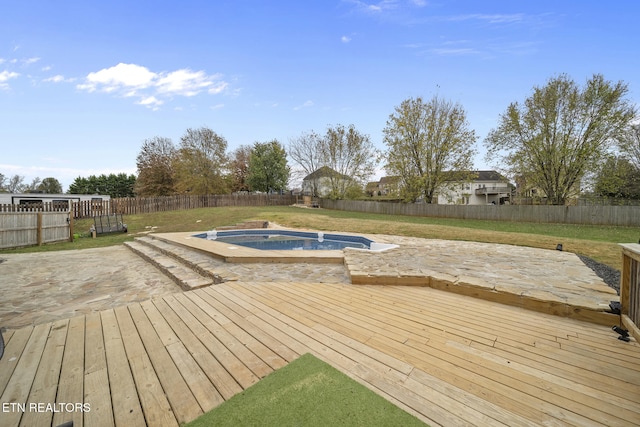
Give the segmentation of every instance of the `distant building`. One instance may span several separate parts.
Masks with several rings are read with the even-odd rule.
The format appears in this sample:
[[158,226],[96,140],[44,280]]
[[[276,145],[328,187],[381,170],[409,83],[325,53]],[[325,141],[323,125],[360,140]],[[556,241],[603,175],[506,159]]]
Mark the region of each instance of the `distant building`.
[[305,177],[302,182],[302,191],[304,195],[315,197],[329,197],[335,188],[347,188],[353,181],[351,177],[342,174],[326,166],[323,166]]
[[[434,203],[441,204],[464,204],[473,205],[496,204],[503,204],[511,202],[511,194],[513,190],[513,185],[508,182],[508,179],[496,171],[491,170],[489,171],[477,171],[470,174],[476,177],[468,181],[449,181],[445,182],[434,199]],[[389,177],[383,177],[377,182],[370,182],[367,186],[367,192],[374,196],[400,197],[400,177],[396,176]]]
[[511,196],[514,186],[510,183],[506,177],[493,170],[479,171],[474,172],[475,177],[471,180],[462,182],[458,181],[449,181],[438,191],[437,200],[437,204],[456,204],[473,205],[500,204],[511,203]]

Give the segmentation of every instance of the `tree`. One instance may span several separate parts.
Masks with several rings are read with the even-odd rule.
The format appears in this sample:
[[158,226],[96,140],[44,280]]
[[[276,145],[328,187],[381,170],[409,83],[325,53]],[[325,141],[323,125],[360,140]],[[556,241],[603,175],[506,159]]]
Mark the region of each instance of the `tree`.
[[[338,199],[345,198],[347,194],[357,194],[349,187],[358,186],[363,186],[368,178],[373,174],[378,163],[379,152],[372,144],[369,135],[361,134],[353,124],[346,127],[342,124],[328,127],[325,134],[321,136],[312,131],[306,133],[290,141],[289,154],[293,160],[302,170],[306,177],[325,166],[336,172],[329,177],[331,189],[330,197]],[[312,195],[317,196],[317,182],[313,181],[312,186]],[[345,180],[344,176],[348,176],[351,180]]]
[[629,88],[622,82],[613,83],[604,79],[602,75],[594,75],[582,89],[565,74],[549,79],[545,87],[534,87],[533,94],[522,103],[512,103],[500,118],[498,127],[490,132],[485,141],[488,161],[497,160],[513,175],[525,176],[528,182],[546,194],[547,203],[561,205],[579,190],[579,185],[586,172],[595,170],[608,151],[612,140],[618,139],[635,115],[634,107],[625,98]]
[[7,192],[12,193],[19,193],[23,192],[26,188],[24,181],[25,177],[16,174],[7,179],[5,184],[5,188]]
[[249,161],[251,154],[252,147],[247,145],[242,145],[233,152],[230,164],[231,182],[230,186],[232,192],[248,192],[250,189],[247,180],[249,172]]
[[[328,128],[322,142],[323,164],[338,173],[329,176],[331,190],[330,198],[343,199],[348,195],[359,194],[357,191],[353,191],[353,187],[357,187],[361,190],[370,176],[375,172],[375,168],[378,163],[378,151],[373,145],[368,135],[359,133],[352,124],[345,128],[342,124]],[[347,180],[343,179],[344,176],[351,178]]]
[[[310,131],[289,140],[288,154],[298,167],[294,172],[294,176],[301,179],[317,170],[324,165],[323,141],[321,137],[313,131]],[[314,193],[315,196],[315,188]]]
[[636,124],[628,127],[620,138],[619,143],[620,149],[623,155],[629,159],[636,167],[640,169],[640,124]]
[[226,154],[227,141],[209,128],[204,127],[197,129],[187,129],[186,133],[182,136],[180,145],[174,166],[176,175],[176,190],[181,193],[202,194],[223,194],[228,192],[227,182],[224,177],[228,162]]
[[465,111],[461,105],[435,96],[426,103],[421,97],[404,100],[390,116],[384,131],[384,141],[388,148],[386,155],[386,171],[391,175],[399,177],[400,192],[405,201],[414,202],[421,197],[428,203],[432,203],[438,190],[450,182],[470,180],[472,176],[473,157],[475,153],[474,145],[477,139],[475,131],[470,128]]
[[280,192],[286,189],[289,178],[290,169],[287,163],[287,155],[283,146],[276,140],[263,143],[256,142],[253,147],[250,154],[248,169],[247,182],[251,190],[265,192]]
[[87,178],[77,177],[69,187],[68,193],[73,194],[96,194],[109,195],[113,198],[126,197],[133,197],[135,193],[134,189],[136,181],[135,175],[126,175],[124,172],[119,174],[102,175],[98,176],[92,175]]
[[49,194],[59,194],[63,192],[61,183],[55,178],[51,177],[46,177],[48,178],[43,179],[36,190]]
[[604,162],[595,179],[594,192],[598,196],[617,199],[640,199],[640,169],[624,157],[610,155]]
[[141,196],[165,196],[174,194],[175,190],[175,179],[173,167],[177,151],[171,139],[157,136],[143,142],[140,152],[136,158],[136,162],[138,173],[138,177],[136,183],[136,193]]
[[19,191],[24,192],[35,192],[39,191],[38,189],[41,183],[41,179],[38,177],[34,177],[29,185],[24,185],[24,187]]

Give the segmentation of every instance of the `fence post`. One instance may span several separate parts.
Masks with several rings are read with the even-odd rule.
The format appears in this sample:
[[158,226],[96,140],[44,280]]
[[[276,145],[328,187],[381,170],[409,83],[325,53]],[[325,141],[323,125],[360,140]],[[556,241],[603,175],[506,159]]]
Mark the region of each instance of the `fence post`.
[[37,226],[36,231],[37,241],[37,245],[40,246],[42,245],[42,228],[43,216],[42,212],[37,212]]
[[69,242],[73,242],[74,240],[74,223],[71,210],[70,212],[69,210],[69,215],[67,220],[69,224]]
[[621,323],[628,329],[630,334],[637,340],[640,340],[640,244],[621,244],[623,257],[623,268],[621,276],[620,291],[621,315]]

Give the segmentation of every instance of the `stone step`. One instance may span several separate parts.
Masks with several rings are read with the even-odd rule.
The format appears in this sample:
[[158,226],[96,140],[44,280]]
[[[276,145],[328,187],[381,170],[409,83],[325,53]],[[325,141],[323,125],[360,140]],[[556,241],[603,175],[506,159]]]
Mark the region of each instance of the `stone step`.
[[155,266],[174,281],[184,290],[191,290],[210,285],[215,283],[211,277],[202,276],[188,266],[154,248],[137,241],[125,242],[124,245],[135,253]]
[[212,279],[214,283],[221,283],[225,281],[218,272],[224,270],[224,261],[214,258],[207,254],[179,245],[149,236],[137,237],[135,241],[160,252],[165,255],[174,259],[187,266],[199,274]]

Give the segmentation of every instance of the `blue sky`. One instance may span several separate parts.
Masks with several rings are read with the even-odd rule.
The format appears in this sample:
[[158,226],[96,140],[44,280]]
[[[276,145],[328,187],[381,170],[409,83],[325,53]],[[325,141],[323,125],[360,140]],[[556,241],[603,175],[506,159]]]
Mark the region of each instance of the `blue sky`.
[[630,84],[630,100],[640,105],[640,32],[637,28],[640,1],[448,1],[444,0],[204,1],[4,1],[0,18],[0,174],[23,175],[28,183],[35,177],[56,177],[66,189],[75,177],[106,173],[136,173],[135,159],[144,140],[155,136],[170,137],[177,146],[186,129],[207,126],[226,138],[230,152],[238,146],[277,139],[286,146],[290,139],[312,129],[321,134],[328,125],[351,124],[370,136],[377,148],[384,149],[382,130],[394,108],[407,98],[440,96],[462,104],[479,138],[476,168],[487,169],[482,142],[511,102],[524,100],[536,85],[544,85],[549,78],[564,72],[581,84],[595,73]]

